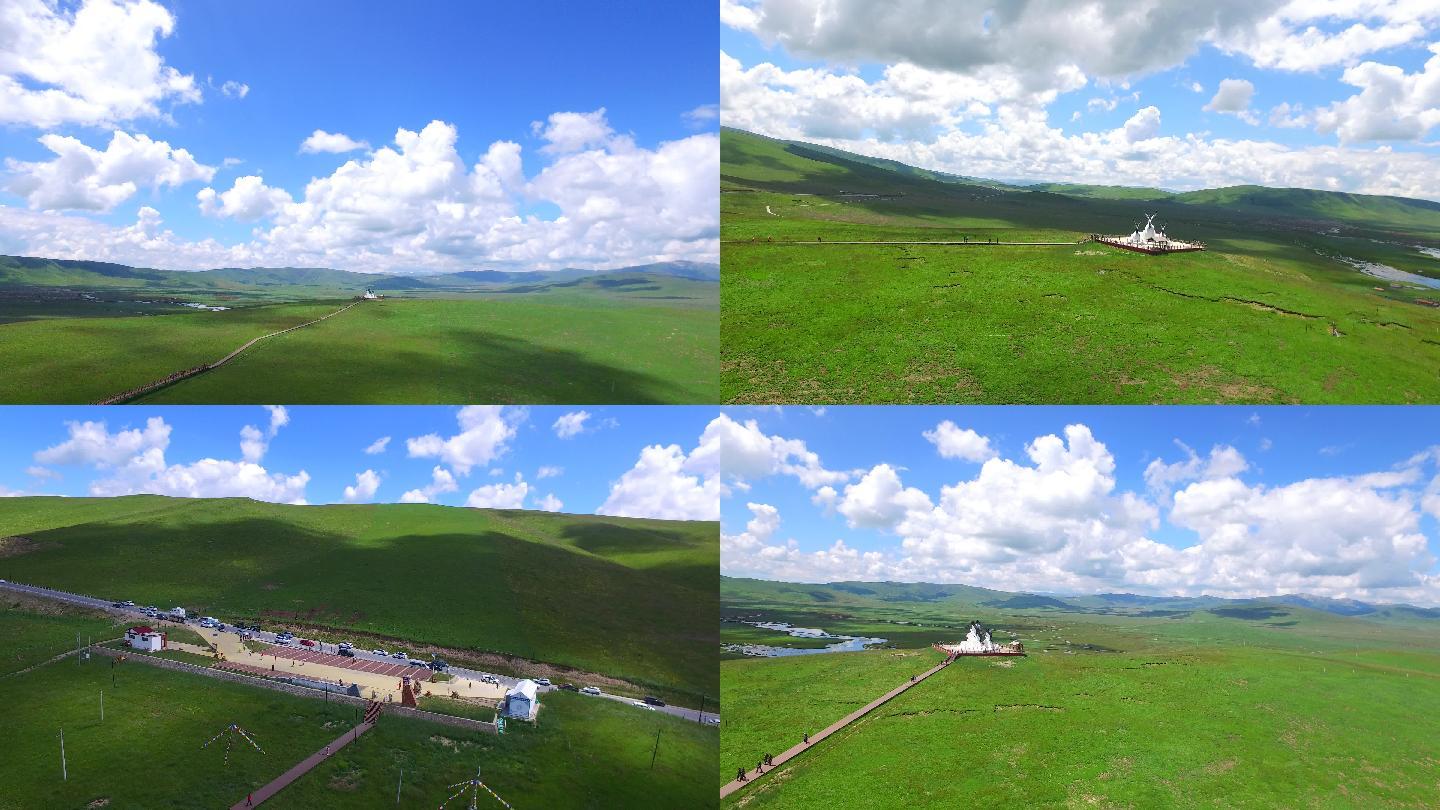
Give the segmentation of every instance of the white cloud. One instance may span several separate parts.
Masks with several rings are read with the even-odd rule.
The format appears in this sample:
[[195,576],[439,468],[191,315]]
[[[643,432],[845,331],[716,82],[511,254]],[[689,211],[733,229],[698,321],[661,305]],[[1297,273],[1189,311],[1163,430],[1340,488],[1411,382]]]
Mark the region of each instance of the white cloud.
[[562,501],[552,493],[547,494],[536,503],[536,506],[539,510],[549,512],[558,512],[562,510],[564,505]]
[[1341,78],[1344,83],[1361,88],[1361,92],[1316,111],[1316,120],[1320,132],[1334,132],[1342,144],[1363,141],[1419,140],[1440,122],[1440,42],[1429,46],[1432,55],[1419,72],[1408,74],[1400,67],[1370,62],[1346,69]]
[[200,102],[201,96],[193,77],[165,64],[157,51],[157,40],[173,33],[176,21],[163,6],[150,0],[83,0],[77,6],[37,0],[8,0],[0,17],[0,122],[50,128],[65,124],[96,125],[164,115],[162,105]]
[[933,507],[928,496],[918,489],[903,486],[897,471],[888,464],[879,464],[867,473],[857,483],[845,486],[844,496],[836,508],[846,519],[850,528],[869,528],[892,529],[913,511],[928,511]]
[[539,480],[554,477],[558,477],[564,473],[564,468],[557,466],[541,466],[537,472],[536,477]]
[[231,98],[242,99],[246,97],[250,90],[249,85],[241,82],[231,80],[223,83],[221,90],[224,95]]
[[280,428],[288,424],[289,420],[288,411],[282,406],[265,406],[269,414],[269,424],[267,430],[263,432],[259,429],[251,425],[244,426],[241,431],[241,447],[243,459],[248,462],[259,462],[268,450],[269,439],[273,438],[278,432]]
[[[104,472],[105,476],[92,481],[88,488],[90,495],[104,497],[143,493],[195,498],[246,497],[258,500],[288,503],[303,503],[310,476],[303,470],[294,474],[272,473],[251,459],[253,450],[245,446],[246,438],[242,432],[242,449],[246,459],[239,461],[206,458],[187,464],[169,464],[165,457],[172,429],[160,416],[148,420],[145,427],[110,433],[103,422],[67,422],[69,438],[64,442],[37,452],[34,459],[42,464],[91,466]],[[245,430],[258,432],[250,425]]]
[[514,420],[521,413],[499,406],[467,406],[459,411],[457,418],[461,431],[454,436],[443,438],[436,434],[429,434],[407,440],[407,453],[412,458],[432,457],[441,459],[461,475],[467,475],[472,467],[486,465],[508,451],[508,443],[516,434]]
[[514,509],[521,509],[530,487],[517,472],[513,483],[505,483],[485,485],[473,490],[467,498],[465,506],[475,508]]
[[[642,149],[628,136],[613,136],[597,148],[556,154],[532,177],[525,177],[518,144],[494,142],[479,161],[468,167],[457,148],[458,132],[453,125],[435,120],[418,132],[399,128],[393,144],[346,162],[328,175],[312,179],[291,204],[272,188],[240,188],[229,210],[273,220],[245,241],[226,246],[214,239],[190,241],[156,227],[142,236],[82,217],[36,216],[0,205],[0,237],[25,254],[115,261],[175,270],[222,266],[338,266],[364,271],[472,269],[476,266],[528,269],[582,266],[600,269],[680,259],[714,262],[718,257],[718,136],[708,132]],[[11,182],[22,182],[33,207],[107,209],[136,191],[124,182],[88,186],[56,179],[45,193],[30,189],[39,170],[25,163]],[[549,202],[560,210],[552,220],[521,212],[520,205]],[[211,210],[225,213],[224,199],[210,199]],[[137,186],[166,179],[126,177]]]
[[1284,102],[1271,108],[1268,117],[1269,126],[1281,128],[1308,128],[1314,124],[1312,116],[1305,111],[1302,105]]
[[1195,480],[1233,477],[1250,468],[1240,451],[1229,445],[1215,445],[1210,451],[1208,458],[1202,458],[1189,446],[1177,440],[1176,445],[1188,456],[1185,460],[1168,464],[1159,458],[1152,460],[1145,470],[1143,476],[1148,488],[1163,497],[1168,496],[1175,485]]
[[688,454],[678,445],[651,445],[643,448],[635,465],[612,484],[606,501],[596,510],[596,514],[678,520],[718,520],[721,485],[719,441],[712,431],[720,420],[728,418],[722,415],[708,425],[697,446]]
[[87,146],[76,138],[51,133],[41,136],[39,142],[57,156],[53,160],[29,162],[6,158],[6,190],[24,197],[30,209],[109,211],[142,188],[176,187],[194,181],[209,182],[216,168],[198,163],[188,151],[148,137],[115,131],[104,152]]
[[1152,138],[1158,134],[1161,123],[1161,115],[1159,109],[1152,105],[1141,109],[1125,122],[1123,129],[1126,141],[1132,143]]
[[458,485],[453,475],[449,470],[437,465],[432,470],[431,482],[423,487],[406,491],[402,494],[401,503],[432,503],[437,496],[441,494],[458,491]]
[[286,191],[266,185],[261,177],[252,175],[236,178],[231,189],[218,194],[213,188],[207,187],[196,194],[200,209],[205,216],[233,218],[244,221],[252,221],[276,215],[295,202]]
[[565,413],[553,423],[552,428],[556,436],[562,439],[570,439],[584,431],[584,424],[592,415],[585,410]]
[[58,480],[63,477],[60,473],[43,466],[37,465],[33,465],[26,468],[25,473],[29,476],[40,479],[49,479]]
[[853,473],[827,470],[816,453],[809,450],[803,441],[768,435],[761,431],[756,420],[738,422],[723,413],[708,425],[697,453],[703,451],[712,458],[728,481],[746,482],[777,474],[792,475],[810,490],[849,481]]
[[682,118],[692,127],[703,127],[711,125],[719,120],[719,105],[713,103],[698,106],[682,114]]
[[372,468],[356,474],[354,485],[344,487],[343,498],[345,502],[350,503],[368,502],[372,500],[377,491],[380,484],[380,476]]
[[605,144],[614,134],[606,119],[606,111],[603,107],[590,113],[560,112],[551,114],[546,122],[532,122],[532,131],[549,143],[540,150],[546,153],[563,154]]
[[391,439],[391,436],[385,436],[376,440],[364,449],[364,453],[372,455],[381,454],[385,452]]
[[1247,80],[1226,78],[1221,81],[1216,93],[1204,108],[1206,110],[1233,115],[1253,125],[1259,121],[1249,108],[1255,91],[1253,83]]
[[300,149],[301,153],[342,153],[359,150],[369,149],[369,143],[363,140],[355,140],[341,133],[330,133],[317,128],[313,133],[302,142]]
[[933,430],[923,432],[924,438],[936,446],[939,453],[943,458],[961,459],[974,462],[982,462],[997,455],[997,451],[991,447],[989,439],[968,428],[960,428],[949,420],[944,420]]

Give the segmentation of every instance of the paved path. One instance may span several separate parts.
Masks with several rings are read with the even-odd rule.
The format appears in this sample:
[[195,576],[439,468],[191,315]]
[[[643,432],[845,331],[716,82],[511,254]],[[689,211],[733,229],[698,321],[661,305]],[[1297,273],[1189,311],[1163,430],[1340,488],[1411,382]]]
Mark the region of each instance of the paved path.
[[[908,681],[855,711],[818,733],[810,736],[809,744],[801,743],[773,757],[772,764],[764,773],[769,774],[776,768],[853,722],[939,671],[947,666],[944,661],[916,677],[914,681]],[[755,783],[761,778],[761,773],[747,772],[747,781],[743,782],[733,780],[721,788],[720,795],[721,800],[733,793]]]
[[257,806],[267,800],[343,748],[359,736],[372,728],[374,724],[363,723],[353,729],[348,730],[333,742],[308,757],[272,781],[236,803],[232,806],[232,810],[245,810],[245,808]]
[[216,362],[198,366],[115,396],[104,399],[94,403],[100,405],[123,404],[161,387],[175,384],[204,372],[221,367],[260,341],[312,325],[342,313],[362,302],[361,299],[317,319],[254,338]]

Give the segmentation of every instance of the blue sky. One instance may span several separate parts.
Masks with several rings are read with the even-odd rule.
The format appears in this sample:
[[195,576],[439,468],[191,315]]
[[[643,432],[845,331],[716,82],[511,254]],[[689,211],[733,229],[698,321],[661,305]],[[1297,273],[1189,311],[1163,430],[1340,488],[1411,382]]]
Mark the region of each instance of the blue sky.
[[[419,271],[463,266],[600,265],[669,258],[709,260],[714,252],[704,215],[716,194],[698,195],[691,178],[673,176],[676,162],[710,169],[698,154],[715,151],[716,66],[705,54],[718,29],[713,8],[694,4],[527,4],[429,3],[423,13],[378,1],[220,4],[179,0],[67,0],[54,10],[38,0],[21,0],[9,34],[33,46],[30,71],[0,67],[0,86],[13,81],[24,101],[0,116],[0,155],[9,161],[0,197],[0,250],[65,252],[187,269],[214,263],[339,263],[349,259],[350,269]],[[114,131],[143,136],[189,154],[199,166],[183,183],[163,182],[164,164],[66,167],[68,194],[30,190],[25,179],[57,155],[38,138],[65,135],[103,153]],[[457,133],[417,159],[418,165],[376,171],[368,184],[355,177],[331,196],[306,199],[306,184],[330,176],[350,159],[365,164],[403,128],[418,133],[435,120]],[[204,216],[195,196],[204,187],[222,194],[247,175],[319,211],[285,212],[276,194],[252,195],[228,215]],[[518,144],[523,177],[498,189],[474,191],[475,167],[495,142]],[[594,137],[558,144],[545,135],[554,113],[597,114]],[[301,153],[302,143],[317,129],[368,145],[346,152]],[[409,191],[399,187],[454,157],[464,165],[456,181]],[[103,238],[143,221],[143,207],[153,208],[162,224],[122,249]],[[98,51],[93,64],[73,65],[51,53],[82,47]],[[119,201],[85,188],[125,182],[136,189]],[[459,231],[460,247],[450,218],[459,209],[475,221]],[[550,226],[503,225],[508,217],[535,217]],[[68,239],[37,237],[46,224],[66,231]],[[556,192],[552,185],[586,185],[585,194]],[[49,91],[74,103],[44,104],[39,94]],[[619,205],[585,208],[587,199],[613,198]],[[356,216],[372,218],[354,231],[343,226]],[[642,214],[669,222],[636,226]],[[631,197],[626,187],[640,187],[649,197]],[[548,167],[555,180],[536,182]],[[415,243],[416,218],[426,228]],[[629,239],[605,238],[619,228]]]
[[[786,580],[879,579],[956,582],[1022,590],[1064,592],[1210,593],[1239,596],[1298,591],[1435,604],[1440,601],[1440,527],[1435,518],[1440,509],[1440,413],[1428,408],[1280,407],[897,407],[725,408],[736,437],[729,446],[768,446],[774,462],[727,456],[727,494],[722,503],[725,573]],[[1028,452],[1048,435],[1060,450],[1046,466]],[[943,456],[938,426],[947,420],[954,428],[949,458]],[[941,490],[958,486],[959,498],[947,503]]]
[[876,4],[841,2],[823,11],[815,0],[721,0],[722,112],[723,123],[779,137],[809,140],[951,172],[1010,180],[1152,185],[1178,190],[1250,183],[1438,198],[1433,127],[1440,122],[1440,102],[1427,88],[1440,73],[1435,46],[1440,8],[1385,0],[1361,9],[1355,4],[1267,0],[1196,7],[1190,0],[1049,0],[1014,6],[998,15],[992,2],[919,2],[908,14],[925,22],[925,33]]
[[[689,519],[715,519],[716,497],[697,498],[706,474],[637,466],[646,450],[663,455],[672,448],[679,457],[695,445],[715,411],[701,407],[474,408],[365,406],[264,408],[256,406],[165,407],[128,406],[123,408],[14,406],[6,409],[7,429],[0,433],[0,494],[106,495],[150,492],[180,496],[242,496],[281,502],[391,502],[422,500],[434,503]],[[359,475],[372,474],[375,487],[367,492]]]

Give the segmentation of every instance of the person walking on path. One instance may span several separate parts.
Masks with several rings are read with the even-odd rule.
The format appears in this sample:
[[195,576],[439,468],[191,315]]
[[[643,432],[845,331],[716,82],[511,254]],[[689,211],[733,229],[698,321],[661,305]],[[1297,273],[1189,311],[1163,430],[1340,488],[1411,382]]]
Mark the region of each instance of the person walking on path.
[[757,764],[756,770],[757,774],[763,774],[764,759],[763,756]]
[[746,782],[747,780],[745,769],[742,767],[737,769],[737,774],[736,781],[741,782]]
[[803,744],[808,746],[809,742],[809,738],[808,731],[803,734]]

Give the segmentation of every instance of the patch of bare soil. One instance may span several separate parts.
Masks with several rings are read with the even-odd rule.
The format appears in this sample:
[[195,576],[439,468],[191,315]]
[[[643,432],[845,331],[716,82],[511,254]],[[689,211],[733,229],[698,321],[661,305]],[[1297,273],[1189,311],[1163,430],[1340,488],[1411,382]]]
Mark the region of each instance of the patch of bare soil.
[[21,536],[0,537],[0,558],[5,558],[17,556],[36,550],[40,544],[30,538]]
[[330,778],[328,785],[330,789],[345,792],[352,792],[358,788],[362,774],[357,770],[352,769],[335,775]]
[[107,807],[110,805],[111,799],[108,797],[101,797],[93,800],[86,805],[87,808],[97,809]]

